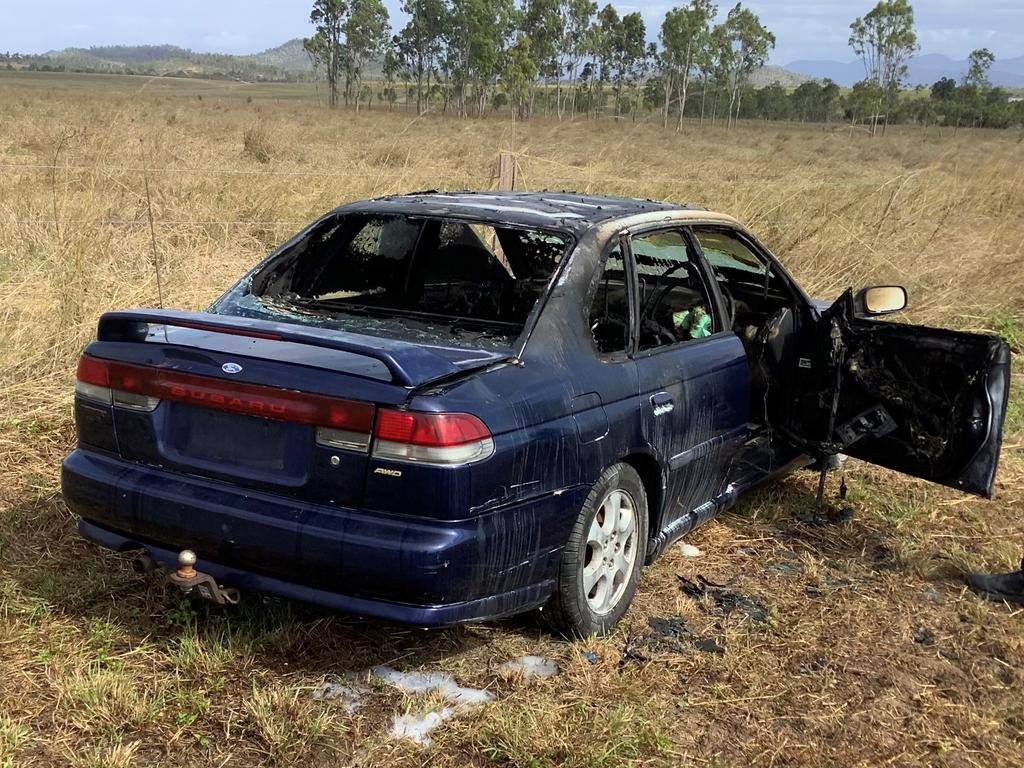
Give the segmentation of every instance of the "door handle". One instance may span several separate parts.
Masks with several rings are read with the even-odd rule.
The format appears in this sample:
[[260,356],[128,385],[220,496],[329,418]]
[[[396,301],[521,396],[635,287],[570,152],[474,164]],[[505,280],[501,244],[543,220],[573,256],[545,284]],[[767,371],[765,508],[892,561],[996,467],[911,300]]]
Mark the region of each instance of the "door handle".
[[650,397],[650,401],[653,408],[654,415],[657,416],[669,413],[674,409],[674,403],[670,394],[666,392],[659,392],[654,394]]

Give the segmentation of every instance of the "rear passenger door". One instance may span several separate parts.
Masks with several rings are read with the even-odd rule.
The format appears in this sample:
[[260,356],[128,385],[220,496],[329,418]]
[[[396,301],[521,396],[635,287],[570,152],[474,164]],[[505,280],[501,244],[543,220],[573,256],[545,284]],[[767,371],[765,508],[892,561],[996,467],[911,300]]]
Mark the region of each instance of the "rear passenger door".
[[639,381],[639,406],[644,437],[668,471],[663,519],[654,526],[653,534],[670,526],[679,535],[714,515],[716,505],[707,503],[721,494],[732,454],[746,436],[750,377],[742,344],[723,320],[710,277],[688,235],[682,227],[635,233],[629,239],[630,258],[636,275],[639,297],[635,323],[636,348],[634,353]]

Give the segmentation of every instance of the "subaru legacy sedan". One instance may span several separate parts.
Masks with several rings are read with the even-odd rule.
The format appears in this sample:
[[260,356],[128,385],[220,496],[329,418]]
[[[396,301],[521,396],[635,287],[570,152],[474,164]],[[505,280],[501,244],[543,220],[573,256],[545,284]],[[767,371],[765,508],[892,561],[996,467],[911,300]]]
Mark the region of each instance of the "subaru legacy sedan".
[[877,320],[907,303],[903,288],[883,285],[845,293],[831,305],[813,301],[766,248],[732,218],[698,208],[634,199],[546,193],[430,193],[349,203],[320,218],[260,263],[203,313],[149,309],[105,313],[78,366],[75,402],[78,445],[63,463],[63,493],[85,537],[116,551],[138,551],[142,569],[165,568],[177,586],[222,603],[252,590],[320,604],[340,611],[423,626],[475,621],[537,609],[560,632],[578,637],[608,631],[634,598],[642,567],[755,485],[840,453],[985,497],[993,490],[1009,381],[1009,349],[999,338]]

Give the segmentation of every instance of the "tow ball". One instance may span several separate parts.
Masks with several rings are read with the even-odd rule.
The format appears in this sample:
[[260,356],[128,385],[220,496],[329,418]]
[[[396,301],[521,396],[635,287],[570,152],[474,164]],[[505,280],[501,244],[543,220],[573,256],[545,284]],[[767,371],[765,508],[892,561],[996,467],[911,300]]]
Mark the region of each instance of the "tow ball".
[[169,581],[187,594],[194,591],[204,599],[220,605],[233,605],[238,603],[240,599],[240,592],[234,588],[219,586],[214,578],[210,575],[195,569],[197,558],[196,554],[192,550],[186,549],[180,552],[178,556],[179,568],[168,576]]

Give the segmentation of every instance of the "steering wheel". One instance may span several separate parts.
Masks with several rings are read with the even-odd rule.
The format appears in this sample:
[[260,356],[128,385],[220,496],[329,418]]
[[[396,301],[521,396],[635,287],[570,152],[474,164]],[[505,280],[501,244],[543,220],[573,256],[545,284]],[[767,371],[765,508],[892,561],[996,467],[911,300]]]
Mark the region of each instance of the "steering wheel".
[[[683,261],[672,265],[658,277],[659,285],[653,290],[651,295],[648,299],[641,313],[641,318],[649,318],[653,317],[658,306],[666,294],[671,290],[672,286],[659,284],[668,276],[682,268],[686,268],[690,266],[690,262]],[[664,325],[659,327],[664,330]]]
[[728,320],[727,329],[731,329],[735,321],[735,313],[736,307],[734,299],[724,283],[719,281],[718,286],[720,292],[723,298],[725,305],[727,320]]

